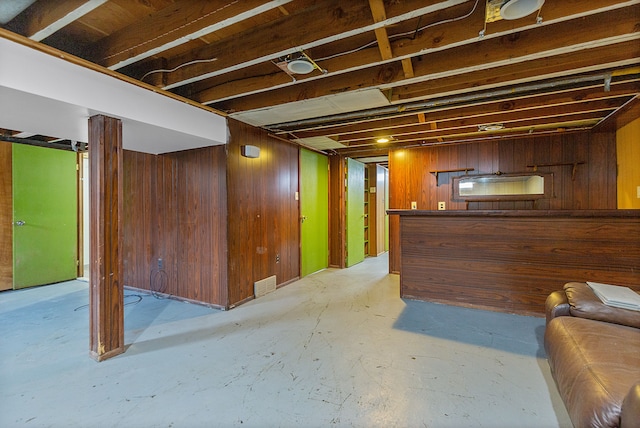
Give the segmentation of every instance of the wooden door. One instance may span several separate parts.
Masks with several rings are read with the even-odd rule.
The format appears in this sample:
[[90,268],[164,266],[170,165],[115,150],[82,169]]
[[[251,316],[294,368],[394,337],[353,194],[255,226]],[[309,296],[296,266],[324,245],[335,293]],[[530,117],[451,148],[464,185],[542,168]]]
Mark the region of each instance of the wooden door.
[[13,240],[12,211],[13,211],[12,192],[12,144],[7,142],[0,142],[0,290],[8,290],[13,288],[13,248],[12,244]]

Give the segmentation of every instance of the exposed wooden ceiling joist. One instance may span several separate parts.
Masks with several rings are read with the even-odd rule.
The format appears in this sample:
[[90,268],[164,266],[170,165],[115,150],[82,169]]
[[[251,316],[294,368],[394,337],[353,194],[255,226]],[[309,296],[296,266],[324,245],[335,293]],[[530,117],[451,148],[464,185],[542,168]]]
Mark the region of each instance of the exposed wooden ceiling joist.
[[[476,142],[587,129],[609,129],[638,113],[640,62],[640,0],[546,1],[539,12],[520,19],[485,23],[486,0],[231,0],[207,3],[199,0],[36,0],[33,5],[2,27],[93,62],[93,67],[108,67],[131,79],[168,90],[192,103],[228,112],[238,119],[262,126],[283,138],[353,145],[336,150],[342,153],[366,153],[375,157],[390,147]],[[304,52],[319,66],[307,75],[284,72],[287,62]],[[477,126],[488,121],[503,123],[507,129],[484,133]],[[375,147],[375,135],[393,135],[395,139],[384,148]],[[555,81],[564,83],[556,88],[544,84]],[[280,123],[289,116],[294,116],[289,123]]]
[[[504,67],[512,67],[517,64],[526,62],[521,81],[535,80],[543,68],[563,69],[570,72],[575,68],[569,63],[551,64],[550,58],[559,55],[589,56],[582,62],[593,64],[601,63],[599,57],[579,52],[604,46],[610,46],[620,42],[630,41],[630,45],[612,47],[619,61],[625,65],[640,57],[640,34],[636,27],[640,13],[640,5],[632,7],[632,13],[625,9],[611,11],[582,18],[584,25],[578,27],[572,22],[562,22],[544,27],[537,27],[500,38],[478,40],[462,46],[425,55],[423,61],[416,61],[413,68],[416,77],[406,82],[399,63],[391,63],[322,78],[322,83],[311,81],[259,93],[214,104],[204,96],[215,95],[215,91],[194,95],[200,102],[214,105],[220,110],[236,112],[245,109],[255,109],[277,104],[283,104],[300,99],[300,94],[311,94],[315,97],[334,94],[348,90],[358,90],[369,87],[379,87],[383,89],[410,84],[414,85],[426,81],[433,85],[435,79],[465,74],[464,81],[467,87],[475,87],[477,79],[469,78],[469,73]],[[534,60],[539,70],[529,70]]]
[[19,33],[36,41],[41,41],[67,25],[104,4],[108,0],[71,0],[63,2],[56,1],[50,2],[37,2],[24,13],[14,20],[8,28],[13,31]]

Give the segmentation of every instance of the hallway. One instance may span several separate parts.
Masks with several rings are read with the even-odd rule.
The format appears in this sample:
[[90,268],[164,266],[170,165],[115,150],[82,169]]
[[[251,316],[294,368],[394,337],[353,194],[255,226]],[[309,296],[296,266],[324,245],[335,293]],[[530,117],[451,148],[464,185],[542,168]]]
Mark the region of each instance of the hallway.
[[153,296],[133,290],[125,290],[125,337],[128,348],[125,354],[98,364],[88,356],[88,283],[76,281],[0,294],[0,427],[294,427],[298,426],[407,427],[571,427],[569,420],[549,372],[542,345],[545,319],[489,312],[399,299],[399,276],[387,274],[387,255],[369,259],[349,269],[326,269],[227,312]]

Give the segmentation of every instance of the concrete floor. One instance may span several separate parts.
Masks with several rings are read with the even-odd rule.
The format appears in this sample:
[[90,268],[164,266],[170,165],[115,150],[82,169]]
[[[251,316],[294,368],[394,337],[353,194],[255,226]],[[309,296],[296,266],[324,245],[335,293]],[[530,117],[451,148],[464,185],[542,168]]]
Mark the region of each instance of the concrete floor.
[[76,281],[0,294],[0,427],[321,427],[334,426],[367,427],[566,427],[572,426],[551,377],[542,346],[544,319],[481,311],[399,299],[399,277],[387,274],[387,257],[382,255],[345,270],[328,269],[307,277],[266,296],[226,312],[127,290],[125,299],[126,353],[99,364],[91,359],[88,352],[88,283]]

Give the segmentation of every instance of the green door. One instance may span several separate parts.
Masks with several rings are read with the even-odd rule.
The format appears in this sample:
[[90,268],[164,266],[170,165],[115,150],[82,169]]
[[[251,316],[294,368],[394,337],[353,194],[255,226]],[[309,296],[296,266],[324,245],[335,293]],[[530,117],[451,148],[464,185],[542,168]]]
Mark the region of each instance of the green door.
[[77,190],[76,153],[72,152],[18,144],[14,144],[12,149],[13,234],[13,283],[14,289],[63,281],[76,278],[77,273]]
[[328,267],[328,160],[326,156],[304,149],[300,149],[300,202],[301,224],[301,277]]
[[364,240],[364,229],[365,225],[364,218],[364,171],[365,167],[363,163],[347,158],[347,164],[346,173],[347,177],[346,200],[346,245],[347,249],[346,266],[349,267],[363,261],[365,257]]

